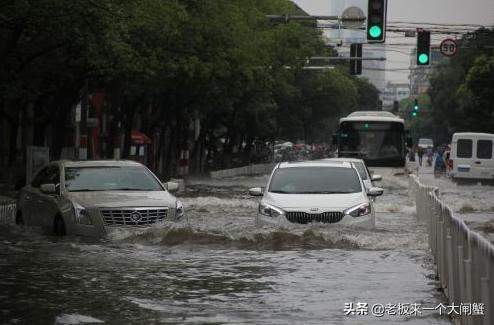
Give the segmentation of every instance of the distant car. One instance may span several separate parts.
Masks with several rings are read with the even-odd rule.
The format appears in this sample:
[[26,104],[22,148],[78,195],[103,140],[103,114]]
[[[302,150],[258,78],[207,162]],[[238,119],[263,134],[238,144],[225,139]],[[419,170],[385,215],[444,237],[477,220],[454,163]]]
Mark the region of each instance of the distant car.
[[424,150],[429,149],[433,149],[434,148],[434,144],[432,139],[426,138],[420,138],[417,145],[419,149],[423,149]]
[[308,161],[310,162],[282,163],[276,165],[265,188],[250,188],[249,193],[253,196],[262,196],[258,209],[256,223],[261,224],[265,223],[274,224],[299,223],[304,224],[313,222],[336,223],[350,225],[375,226],[375,214],[371,197],[382,195],[383,189],[375,187],[366,188],[357,171],[350,163],[339,162]]
[[367,189],[371,188],[375,185],[374,182],[378,182],[382,180],[382,176],[377,174],[373,175],[369,170],[364,161],[365,160],[354,158],[327,158],[320,161],[337,162],[346,162],[350,163],[355,167],[359,174],[363,182]]
[[72,234],[77,235],[100,236],[119,228],[149,227],[162,224],[168,220],[179,220],[184,214],[182,202],[169,193],[178,189],[178,184],[171,182],[162,184],[156,176],[142,164],[131,161],[57,161],[49,164],[39,171],[32,182],[21,190],[18,198],[16,223],[31,226],[38,226],[58,235]]

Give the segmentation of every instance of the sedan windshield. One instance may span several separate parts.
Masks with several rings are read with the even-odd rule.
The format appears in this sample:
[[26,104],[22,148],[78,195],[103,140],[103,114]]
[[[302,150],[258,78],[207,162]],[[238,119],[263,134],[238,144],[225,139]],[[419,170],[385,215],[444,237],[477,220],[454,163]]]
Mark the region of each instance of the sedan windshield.
[[277,193],[296,194],[320,194],[353,193],[361,192],[362,190],[359,178],[356,172],[353,168],[330,167],[297,167],[293,168],[285,168],[277,169],[271,181],[269,188],[269,192]]
[[116,190],[139,191],[159,191],[163,190],[161,186],[149,171],[142,167],[136,166],[99,166],[97,167],[69,167],[65,168],[65,187],[69,192],[84,191],[99,191]]

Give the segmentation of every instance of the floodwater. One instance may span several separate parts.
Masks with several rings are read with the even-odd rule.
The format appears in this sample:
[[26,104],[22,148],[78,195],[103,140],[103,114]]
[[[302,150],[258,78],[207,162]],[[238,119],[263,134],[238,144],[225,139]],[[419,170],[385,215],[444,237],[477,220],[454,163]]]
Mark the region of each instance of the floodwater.
[[439,190],[439,197],[446,205],[452,209],[456,216],[460,218],[473,230],[479,233],[492,243],[494,244],[494,187],[492,182],[485,184],[475,181],[470,181],[458,184],[452,181],[452,179],[444,174],[439,175],[435,175],[432,167],[428,166],[424,163],[419,169],[418,175],[421,183],[428,185],[437,187]]
[[[82,324],[93,323],[122,324],[422,324],[450,324],[449,320],[435,311],[414,315],[395,315],[373,316],[370,309],[375,304],[417,304],[424,307],[433,307],[445,302],[434,278],[435,272],[428,253],[424,227],[415,220],[413,203],[408,199],[405,176],[386,176],[384,186],[387,194],[377,200],[377,229],[373,230],[327,225],[294,225],[288,228],[265,227],[256,229],[254,222],[258,199],[249,197],[246,190],[251,186],[264,185],[267,177],[241,178],[226,180],[197,180],[189,184],[185,193],[181,194],[188,216],[182,222],[159,229],[142,230],[136,233],[121,231],[103,240],[90,240],[82,238],[57,238],[43,235],[34,229],[26,229],[8,224],[0,224],[0,324]],[[345,303],[368,303],[368,315],[345,315]]]

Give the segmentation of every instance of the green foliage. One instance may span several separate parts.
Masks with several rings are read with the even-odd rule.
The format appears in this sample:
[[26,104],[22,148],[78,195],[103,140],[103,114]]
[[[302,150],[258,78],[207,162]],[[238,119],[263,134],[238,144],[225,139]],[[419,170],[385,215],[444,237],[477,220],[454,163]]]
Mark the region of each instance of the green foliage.
[[482,132],[491,132],[494,128],[494,119],[493,115],[494,101],[492,90],[494,86],[493,70],[494,55],[491,47],[494,43],[494,30],[480,29],[475,32],[467,34],[460,40],[460,50],[458,55],[450,60],[449,64],[438,67],[430,79],[429,93],[433,108],[433,127],[441,141],[449,141],[452,133],[461,131]]
[[106,106],[114,124],[122,120],[125,129],[131,128],[136,116],[141,116],[143,128],[170,132],[181,139],[169,143],[171,156],[187,141],[190,118],[198,116],[202,122],[201,136],[212,145],[220,138],[225,138],[225,149],[248,139],[270,140],[282,136],[294,140],[302,138],[308,141],[328,141],[329,132],[338,117],[360,107],[373,107],[377,104],[378,91],[366,81],[352,77],[338,69],[327,71],[308,71],[302,69],[308,57],[335,55],[335,51],[324,44],[321,31],[296,22],[273,24],[266,19],[267,14],[301,13],[289,0],[169,0],[99,0],[17,0],[1,4],[0,29],[0,118],[12,121],[18,112],[33,104],[39,116],[45,116],[44,124],[62,122],[49,120],[54,113],[67,112],[79,101],[86,80],[90,91],[103,88],[108,96]]
[[[405,126],[411,133],[412,137],[416,140],[421,137],[434,137],[433,130],[432,110],[431,99],[427,94],[423,94],[415,98],[407,98],[402,100],[400,104],[399,115],[405,119]],[[415,112],[417,112],[417,116],[412,115],[414,111],[415,99],[416,99],[419,105],[419,110]]]

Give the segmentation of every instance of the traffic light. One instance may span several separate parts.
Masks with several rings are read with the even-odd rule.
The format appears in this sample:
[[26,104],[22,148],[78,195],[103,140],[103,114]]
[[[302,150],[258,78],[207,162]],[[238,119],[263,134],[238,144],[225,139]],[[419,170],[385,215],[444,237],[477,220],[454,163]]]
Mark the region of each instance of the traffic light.
[[360,58],[360,60],[354,60],[350,59],[350,74],[353,75],[361,75],[362,73],[362,59],[361,61],[362,55],[362,44],[351,44],[350,51],[350,58]]
[[417,37],[417,65],[429,65],[430,61],[430,31],[418,30]]
[[368,43],[381,43],[385,41],[386,18],[387,0],[368,0],[367,29],[367,37]]
[[417,117],[418,113],[420,107],[419,106],[418,100],[416,99],[415,98],[412,112],[412,117]]

